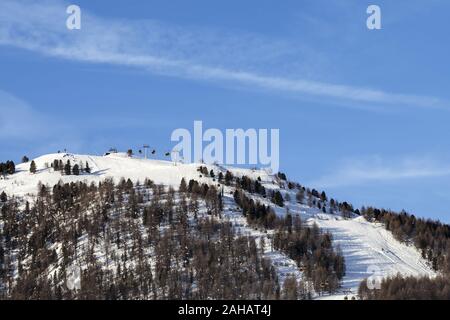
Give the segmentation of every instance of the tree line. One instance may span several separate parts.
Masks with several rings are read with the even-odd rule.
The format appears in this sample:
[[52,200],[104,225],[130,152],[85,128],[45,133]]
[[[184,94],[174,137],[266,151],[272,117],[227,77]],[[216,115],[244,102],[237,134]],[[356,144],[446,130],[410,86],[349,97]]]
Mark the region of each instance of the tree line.
[[396,275],[396,276],[383,279],[379,289],[371,290],[367,287],[367,282],[365,281],[360,284],[358,292],[360,299],[367,300],[450,300],[450,280],[444,276],[439,276],[436,278],[422,277],[418,278],[414,277],[403,277],[400,275]]
[[388,210],[368,207],[360,209],[362,214],[368,221],[376,221],[382,223],[387,230],[391,231],[395,238],[402,242],[410,242],[416,246],[420,251],[424,259],[428,260],[434,270],[441,271],[446,274],[450,274],[450,226],[437,221],[429,219],[418,218],[405,212],[398,213]]
[[9,160],[5,162],[0,162],[0,173],[2,176],[11,175],[15,173],[16,171],[15,164],[13,161]]
[[292,217],[292,215],[288,214],[283,219],[278,218],[276,222],[277,227],[273,237],[273,247],[284,252],[295,261],[304,274],[312,283],[316,292],[320,294],[325,292],[332,293],[336,292],[340,286],[340,282],[346,273],[345,260],[339,247],[334,249],[332,243],[332,236],[330,233],[321,231],[315,223],[312,227],[303,224],[299,216]]

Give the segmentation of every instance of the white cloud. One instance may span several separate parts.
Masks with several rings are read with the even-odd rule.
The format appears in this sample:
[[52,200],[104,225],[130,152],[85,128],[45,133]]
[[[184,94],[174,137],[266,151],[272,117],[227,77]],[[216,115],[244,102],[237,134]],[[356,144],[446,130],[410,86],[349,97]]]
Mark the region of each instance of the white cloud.
[[247,34],[237,36],[233,34],[208,32],[197,29],[190,30],[150,21],[133,22],[129,21],[111,21],[99,18],[83,11],[82,31],[68,31],[65,27],[65,4],[55,0],[36,4],[30,1],[17,1],[3,0],[0,4],[0,44],[28,49],[45,55],[83,62],[110,64],[141,68],[153,73],[199,80],[216,81],[303,96],[317,97],[331,101],[339,100],[356,103],[383,104],[392,106],[447,107],[447,103],[437,98],[387,92],[375,89],[335,84],[277,75],[270,73],[274,68],[268,68],[263,66],[285,66],[290,64],[283,60],[294,55],[305,54],[305,58],[312,56],[305,47],[296,47],[287,43],[271,41]]
[[440,177],[450,175],[450,165],[442,161],[438,161],[430,157],[406,157],[398,159],[384,159],[378,156],[371,157],[346,160],[337,168],[331,173],[309,183],[311,185],[324,188],[365,185],[369,183],[375,183],[388,182],[409,179]]

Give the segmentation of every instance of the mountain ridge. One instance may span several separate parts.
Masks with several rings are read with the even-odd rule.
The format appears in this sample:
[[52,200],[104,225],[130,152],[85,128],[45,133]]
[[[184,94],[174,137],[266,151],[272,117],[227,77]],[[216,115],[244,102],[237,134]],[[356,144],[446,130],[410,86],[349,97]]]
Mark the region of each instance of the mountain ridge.
[[[273,208],[277,217],[284,217],[288,214],[299,217],[309,225],[316,225],[321,229],[331,233],[333,237],[333,246],[342,250],[346,265],[346,273],[341,283],[341,289],[335,294],[315,297],[321,299],[341,299],[348,296],[356,296],[360,282],[369,277],[377,276],[384,277],[400,274],[406,276],[424,276],[435,277],[436,273],[415,247],[399,241],[379,223],[367,221],[364,217],[353,214],[344,218],[338,207],[334,213],[329,201],[323,201],[321,210],[310,203],[298,203],[296,196],[298,185],[291,189],[288,182],[263,170],[223,167],[213,165],[176,163],[167,161],[133,158],[123,153],[111,154],[104,156],[81,155],[66,153],[44,155],[33,160],[36,165],[36,173],[29,173],[30,162],[17,165],[15,173],[0,181],[0,191],[4,191],[9,195],[25,200],[33,200],[36,196],[39,183],[51,187],[58,184],[75,182],[98,183],[111,178],[117,183],[122,179],[130,179],[133,183],[142,182],[146,179],[150,179],[155,183],[178,189],[181,180],[196,180],[201,184],[216,185],[223,190],[225,207],[222,214],[240,231],[257,239],[267,238],[267,234],[249,225],[243,215],[236,211],[236,204],[231,195],[236,188],[219,183],[217,179],[199,172],[199,166],[208,167],[207,173],[211,170],[215,175],[229,171],[236,177],[248,177],[252,180],[260,182],[268,192],[280,192],[284,200],[283,207],[276,205],[267,197],[252,193],[247,193],[251,198]],[[300,281],[302,273],[294,261],[281,252],[264,248],[265,256],[270,257],[276,268],[279,278],[284,280],[293,275]],[[64,175],[51,168],[55,159],[64,163],[68,161],[73,165],[78,164],[82,167],[88,162],[91,172],[78,175]]]

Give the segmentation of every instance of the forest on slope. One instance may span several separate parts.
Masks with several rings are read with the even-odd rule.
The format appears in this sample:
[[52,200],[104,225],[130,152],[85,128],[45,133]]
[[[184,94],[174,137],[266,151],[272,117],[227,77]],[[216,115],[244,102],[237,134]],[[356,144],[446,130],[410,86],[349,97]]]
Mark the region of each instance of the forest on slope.
[[439,272],[439,276],[435,278],[423,277],[403,277],[399,275],[394,276],[383,279],[379,288],[372,290],[369,289],[366,282],[362,282],[359,288],[358,293],[361,299],[377,299],[381,300],[390,299],[399,300],[397,299],[432,300],[446,300],[450,299],[450,226],[430,219],[426,219],[418,218],[405,212],[397,213],[389,210],[379,209],[369,207],[367,208],[362,208],[361,212],[367,220],[381,222],[399,241],[411,243],[420,250],[422,257],[428,260],[433,268]]
[[[0,230],[0,298],[5,299],[307,299],[320,292],[333,292],[338,289],[340,280],[345,273],[345,263],[343,257],[333,249],[331,235],[320,231],[317,227],[310,227],[288,215],[283,218],[275,217],[271,209],[245,197],[240,180],[227,171],[226,175],[217,174],[217,179],[225,184],[236,186],[236,193],[241,195],[240,210],[255,227],[276,230],[276,235],[270,244],[256,243],[253,236],[239,234],[224,215],[223,192],[214,185],[182,180],[178,189],[156,184],[147,178],[143,183],[134,183],[129,179],[123,179],[116,185],[112,179],[106,179],[98,184],[81,182],[59,183],[51,187],[39,183],[36,200],[24,204],[14,197],[3,196],[1,203]],[[305,270],[302,282],[288,275],[282,284],[271,261],[264,257],[264,248],[268,245],[284,252]],[[247,183],[255,186],[259,183],[248,178]],[[78,277],[74,279],[73,270],[80,270]],[[79,281],[79,287],[67,285]]]
[[[31,200],[1,191],[0,196],[0,294],[2,299],[205,299],[307,299],[338,292],[346,272],[346,262],[340,248],[334,244],[333,235],[301,219],[298,210],[293,215],[289,209],[293,202],[325,214],[350,219],[361,216],[373,223],[380,223],[402,243],[415,246],[434,269],[443,276],[436,278],[391,277],[384,280],[381,289],[376,292],[367,288],[365,280],[360,286],[359,297],[363,299],[381,299],[391,297],[408,297],[436,298],[425,292],[415,293],[414,288],[420,288],[416,281],[423,281],[424,285],[445,296],[449,265],[449,227],[439,222],[417,218],[412,215],[373,208],[354,209],[351,204],[330,198],[323,192],[307,188],[288,180],[285,174],[277,173],[270,182],[255,175],[236,174],[215,166],[201,166],[196,169],[199,181],[182,179],[177,187],[155,183],[147,178],[142,183],[123,178],[117,185],[111,177],[101,180],[88,179],[101,169],[97,164],[103,160],[109,167],[114,159],[85,156],[82,163],[57,160],[41,163],[25,159],[19,170],[22,181],[9,178],[15,177],[16,166],[10,160],[2,165],[3,178],[13,186],[22,186],[28,177],[37,177],[42,174],[59,175],[63,178],[81,175],[77,182],[38,185],[36,195]],[[294,262],[297,275],[279,272],[278,262],[271,261],[266,252],[268,247]],[[251,231],[243,234],[240,227],[228,220],[230,212],[242,214]],[[74,268],[79,270],[80,289],[68,287]],[[77,159],[73,156],[61,155],[61,158]],[[24,173],[24,164],[29,167],[29,173]],[[267,235],[256,239],[256,233]],[[94,170],[86,159],[94,162]],[[125,159],[126,166],[134,159]],[[411,286],[411,290],[399,290]],[[205,275],[214,275],[213,280]]]

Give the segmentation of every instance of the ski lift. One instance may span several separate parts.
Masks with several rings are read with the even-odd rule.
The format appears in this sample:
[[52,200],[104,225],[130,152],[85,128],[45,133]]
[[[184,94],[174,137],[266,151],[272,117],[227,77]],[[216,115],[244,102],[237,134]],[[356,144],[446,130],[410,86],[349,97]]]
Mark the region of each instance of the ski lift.
[[103,154],[105,156],[107,156],[111,154],[116,153],[118,152],[116,148],[115,147],[111,147],[108,151]]

